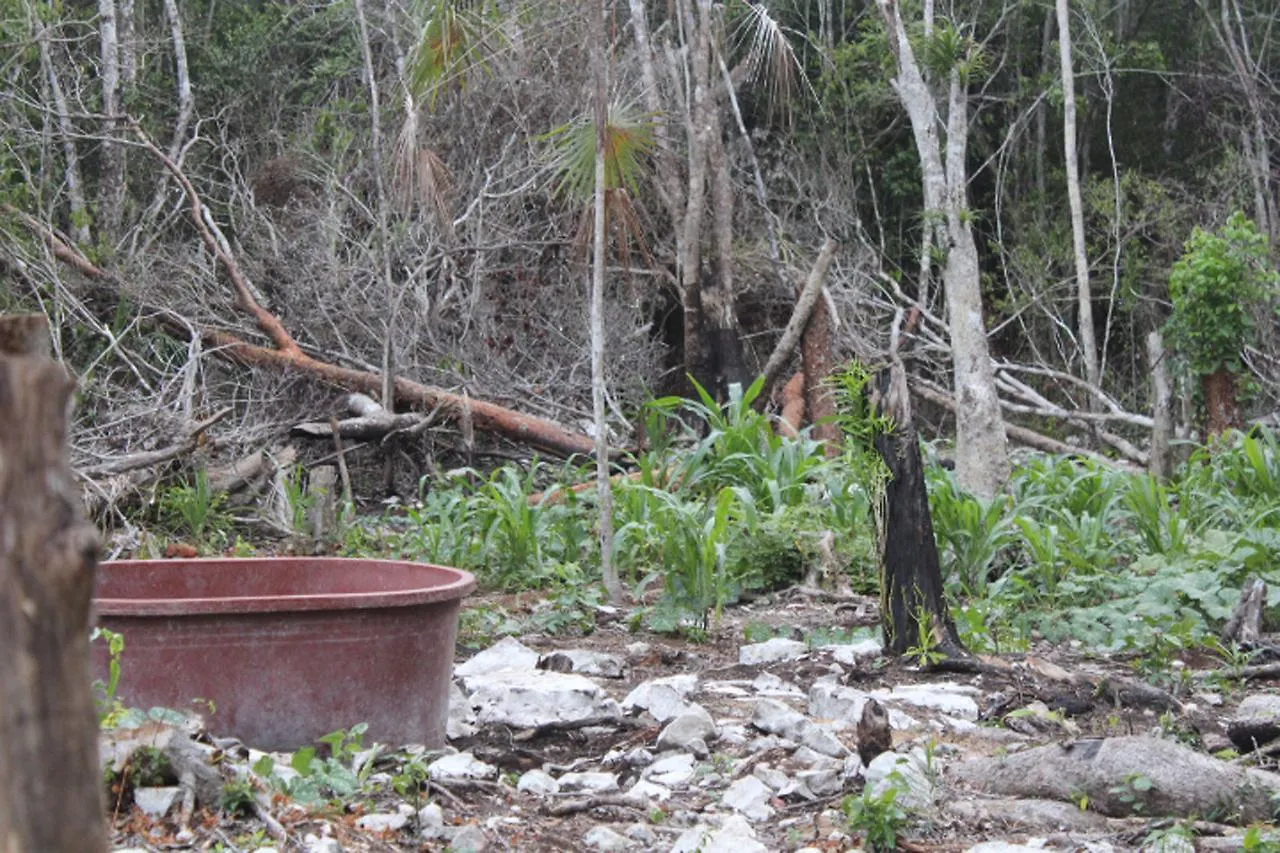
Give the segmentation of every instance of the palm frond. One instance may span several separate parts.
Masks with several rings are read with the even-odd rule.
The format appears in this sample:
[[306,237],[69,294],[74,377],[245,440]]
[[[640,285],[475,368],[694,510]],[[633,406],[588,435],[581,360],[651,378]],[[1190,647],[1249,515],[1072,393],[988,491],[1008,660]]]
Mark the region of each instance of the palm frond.
[[493,0],[421,0],[416,9],[416,18],[420,23],[420,36],[413,48],[408,63],[407,84],[413,96],[420,101],[434,103],[444,85],[452,81],[464,84],[468,73],[474,68],[486,68],[481,50],[487,39],[496,31]]
[[741,66],[748,81],[764,80],[771,104],[786,109],[800,91],[802,83],[807,90],[811,87],[790,39],[787,30],[762,2],[747,2],[733,4],[742,11],[732,37],[734,51],[743,57]]
[[[647,155],[655,146],[655,124],[651,116],[636,111],[628,105],[614,103],[609,106],[605,130],[605,190],[625,188],[633,193],[637,191]],[[553,192],[579,199],[590,198],[594,190],[594,173],[597,135],[593,116],[588,113],[550,131],[541,138],[549,144],[548,166],[554,182]]]

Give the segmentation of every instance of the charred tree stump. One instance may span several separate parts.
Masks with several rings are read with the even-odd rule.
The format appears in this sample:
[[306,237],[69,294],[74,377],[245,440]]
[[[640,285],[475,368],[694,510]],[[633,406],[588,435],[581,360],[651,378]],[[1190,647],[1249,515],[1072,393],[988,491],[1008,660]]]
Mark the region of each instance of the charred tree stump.
[[889,472],[879,523],[882,625],[886,650],[899,656],[914,648],[939,658],[921,661],[930,665],[943,659],[967,656],[947,607],[917,433],[912,422],[909,391],[901,361],[879,371],[872,402],[893,420],[893,430],[877,434],[874,444]]
[[88,634],[98,540],[95,529],[85,521],[66,452],[67,408],[74,384],[63,369],[48,357],[48,333],[44,316],[0,317],[0,649],[0,799],[0,853],[74,853],[106,850],[106,828],[101,800],[96,717],[91,691]]

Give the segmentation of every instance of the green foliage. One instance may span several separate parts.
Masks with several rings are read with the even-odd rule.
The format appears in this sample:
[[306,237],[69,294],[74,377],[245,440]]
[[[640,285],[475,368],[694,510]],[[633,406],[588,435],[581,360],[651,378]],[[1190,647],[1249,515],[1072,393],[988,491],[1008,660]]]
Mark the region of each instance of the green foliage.
[[1133,814],[1140,814],[1145,808],[1147,799],[1154,788],[1154,782],[1146,775],[1135,772],[1127,775],[1122,783],[1109,789],[1109,793],[1113,794],[1122,802],[1128,805]]
[[219,805],[223,812],[234,817],[246,816],[252,814],[255,801],[255,788],[250,780],[240,780],[226,783],[223,787]]
[[1255,323],[1252,310],[1260,303],[1271,301],[1280,276],[1270,264],[1267,239],[1243,213],[1235,212],[1218,232],[1208,232],[1196,227],[1170,277],[1170,294],[1174,309],[1167,328],[1170,342],[1186,361],[1194,375],[1205,376],[1223,369],[1236,374],[1243,368],[1239,357],[1244,346],[1253,341]]
[[253,772],[277,790],[305,805],[314,806],[351,797],[358,793],[367,781],[373,767],[372,757],[380,747],[373,747],[373,753],[364,750],[362,740],[368,725],[361,723],[348,730],[338,730],[322,737],[320,741],[328,746],[330,755],[322,758],[315,747],[305,747],[293,753],[290,760],[291,773],[278,772],[273,757],[265,755],[252,766]]
[[863,791],[861,795],[846,797],[842,804],[849,830],[862,835],[866,846],[873,851],[891,851],[897,849],[897,840],[905,825],[908,815],[906,809],[897,801],[903,786],[900,776],[894,784],[890,784],[879,794],[873,794],[870,788]]
[[226,494],[212,490],[206,471],[200,469],[191,481],[170,488],[161,499],[160,514],[165,524],[176,533],[189,536],[197,543],[218,543],[223,539],[230,524],[230,519],[225,510]]
[[[633,195],[640,191],[639,181],[643,172],[645,159],[655,146],[655,123],[652,117],[638,112],[628,105],[613,103],[608,108],[605,129],[605,190],[624,188]],[[553,129],[541,139],[549,145],[549,167],[555,179],[555,191],[578,200],[590,199],[594,192],[596,151],[598,136],[593,114],[589,112],[568,123]]]
[[122,669],[122,658],[125,646],[125,640],[122,634],[95,625],[90,636],[90,643],[101,640],[107,644],[108,652],[108,677],[106,681],[95,680],[93,684],[100,728],[112,728],[117,723],[125,708],[117,695]]

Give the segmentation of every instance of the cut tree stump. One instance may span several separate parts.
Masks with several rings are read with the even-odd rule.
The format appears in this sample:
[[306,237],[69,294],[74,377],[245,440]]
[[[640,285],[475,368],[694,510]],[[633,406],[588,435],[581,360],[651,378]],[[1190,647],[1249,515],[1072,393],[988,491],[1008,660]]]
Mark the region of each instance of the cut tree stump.
[[92,696],[88,641],[93,580],[98,544],[97,531],[84,520],[79,489],[70,470],[66,445],[68,403],[75,383],[48,355],[48,332],[44,316],[0,317],[0,649],[0,800],[0,853],[75,853],[106,850],[106,824],[101,799],[96,715]]

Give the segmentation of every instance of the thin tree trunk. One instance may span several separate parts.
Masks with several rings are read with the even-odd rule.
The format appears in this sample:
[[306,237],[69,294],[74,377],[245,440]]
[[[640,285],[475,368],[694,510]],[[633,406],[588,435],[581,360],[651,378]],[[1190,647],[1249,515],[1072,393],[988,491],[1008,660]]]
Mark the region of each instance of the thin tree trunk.
[[950,243],[943,278],[947,301],[957,403],[957,479],[964,488],[989,500],[1006,484],[1010,471],[1008,448],[983,318],[978,257],[967,206],[967,96],[956,70],[951,71],[947,142],[947,224]]
[[0,318],[0,646],[0,806],[0,853],[96,853],[107,850],[106,823],[102,806],[96,718],[90,686],[89,648],[90,609],[98,539],[95,529],[84,520],[78,486],[69,467],[66,448],[67,414],[74,384],[63,368],[48,358],[48,330],[44,316]]
[[[1041,98],[1035,107],[1035,124],[1034,178],[1037,195],[1042,200],[1046,195],[1046,168],[1045,164],[1047,148],[1047,119],[1048,109],[1047,98]],[[1046,14],[1042,31],[1041,54],[1041,73],[1043,78],[1048,78],[1050,59],[1050,48],[1054,31],[1055,15]]]
[[667,111],[664,109],[653,61],[653,52],[644,0],[629,0],[632,27],[641,66],[641,78],[646,108],[653,117],[659,145],[655,155],[658,164],[655,185],[677,238],[681,236],[683,213],[680,208],[683,198],[679,177],[680,171],[669,145],[670,141],[667,137],[668,127],[664,119]]
[[1064,106],[1063,130],[1064,134],[1064,158],[1071,218],[1077,289],[1078,335],[1082,354],[1086,380],[1092,385],[1101,388],[1099,364],[1092,307],[1089,266],[1085,237],[1083,210],[1076,144],[1076,106],[1068,0],[1056,0]]
[[609,458],[606,411],[604,299],[606,240],[606,152],[608,145],[608,69],[606,53],[606,0],[598,0],[591,9],[591,59],[595,81],[594,104],[596,138],[593,234],[593,259],[590,312],[592,393],[599,510],[601,564],[604,585],[611,602],[618,603],[622,600],[622,589],[612,557],[613,543],[612,494],[609,472]]
[[[381,403],[388,412],[395,413],[396,371],[394,341],[397,315],[403,293],[396,288],[392,274],[388,200],[383,173],[379,91],[363,0],[355,0],[355,9],[360,33],[362,57],[370,101],[370,157],[375,180],[378,259],[386,291],[386,333],[383,345]],[[388,494],[394,493],[394,448],[385,448],[384,487]]]
[[122,227],[123,207],[126,188],[126,148],[115,138],[119,125],[119,117],[122,113],[119,39],[117,23],[117,9],[115,0],[98,0],[101,73],[104,112],[106,116],[103,127],[106,138],[102,145],[102,159],[99,178],[99,227],[109,240],[115,240]]
[[704,292],[702,300],[710,356],[708,360],[718,396],[726,393],[729,385],[735,383],[746,384],[748,378],[735,302],[733,286],[733,218],[734,200],[732,182],[717,113],[712,110],[713,128],[708,136],[711,147],[708,166],[710,174],[712,206],[712,243],[715,256],[715,275],[710,285]]
[[709,82],[711,25],[710,0],[697,0],[698,12],[696,21],[689,15],[692,60],[693,92],[688,113],[688,185],[681,243],[680,274],[684,337],[685,372],[706,384],[707,377],[701,374],[706,358],[701,276],[701,237],[705,208],[708,164],[710,151],[710,122],[708,115],[712,107]]
[[31,21],[37,41],[41,65],[52,95],[65,163],[65,180],[71,219],[70,232],[73,239],[81,244],[90,242],[89,216],[76,146],[74,128],[71,122],[69,109],[52,54],[51,39],[48,29],[41,19],[38,11],[33,8],[29,10]]
[[[165,17],[169,24],[173,51],[178,104],[172,137],[167,151],[169,159],[181,168],[186,150],[188,128],[194,113],[194,96],[189,72],[183,23],[177,0],[163,0]],[[134,240],[147,236],[143,233],[148,231],[163,208],[167,197],[167,184],[170,176],[167,171],[160,173],[155,182],[155,189],[150,203],[134,233]]]
[[1152,379],[1152,414],[1153,422],[1149,466],[1150,473],[1161,480],[1168,479],[1172,473],[1173,461],[1171,445],[1172,431],[1172,390],[1162,337],[1160,331],[1156,330],[1149,333],[1146,341],[1148,365]]

